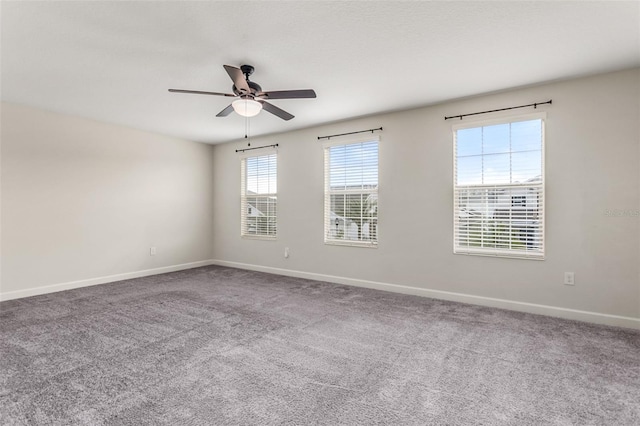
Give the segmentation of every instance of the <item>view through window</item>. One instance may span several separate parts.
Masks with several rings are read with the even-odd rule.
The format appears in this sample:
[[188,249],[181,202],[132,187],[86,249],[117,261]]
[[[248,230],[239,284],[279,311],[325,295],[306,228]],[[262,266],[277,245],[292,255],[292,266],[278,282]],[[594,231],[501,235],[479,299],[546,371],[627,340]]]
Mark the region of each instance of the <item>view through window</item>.
[[241,173],[241,236],[249,236],[275,238],[277,231],[277,154],[272,153],[265,155],[247,157],[242,160]]
[[367,246],[376,246],[378,238],[378,139],[363,142],[335,145],[325,147],[325,243]]
[[544,256],[544,142],[543,119],[537,118],[472,127],[458,128],[454,133],[454,252],[458,253],[540,258]]

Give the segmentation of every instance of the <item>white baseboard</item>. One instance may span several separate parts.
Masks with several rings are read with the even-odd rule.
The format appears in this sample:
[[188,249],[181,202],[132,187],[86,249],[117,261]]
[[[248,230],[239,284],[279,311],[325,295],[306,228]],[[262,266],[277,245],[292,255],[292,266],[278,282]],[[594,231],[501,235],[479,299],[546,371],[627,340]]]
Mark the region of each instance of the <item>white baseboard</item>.
[[8,300],[50,293],[83,287],[171,272],[211,265],[218,265],[282,275],[387,291],[445,300],[498,308],[588,322],[636,329],[640,329],[640,318],[628,317],[543,305],[451,292],[357,279],[300,271],[220,260],[204,260],[193,262],[101,277],[7,292],[0,293],[0,301]]
[[70,282],[49,285],[26,289],[0,293],[0,301],[15,299],[67,290],[129,279],[142,277],[177,271],[199,267],[213,264],[213,260],[203,260],[194,262],[132,272],[113,275]]
[[480,296],[400,285],[314,273],[271,267],[220,260],[212,260],[211,264],[295,277],[329,282],[346,285],[368,288],[445,300],[498,308],[536,314],[594,323],[636,329],[640,329],[640,318],[628,317],[543,305]]

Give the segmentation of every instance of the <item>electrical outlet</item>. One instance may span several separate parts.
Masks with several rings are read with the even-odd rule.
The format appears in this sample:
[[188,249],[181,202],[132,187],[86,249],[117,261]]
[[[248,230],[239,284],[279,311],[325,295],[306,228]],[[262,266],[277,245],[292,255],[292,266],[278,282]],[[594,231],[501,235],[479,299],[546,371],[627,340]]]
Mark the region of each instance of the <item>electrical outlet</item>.
[[575,285],[575,279],[574,272],[565,272],[564,275],[564,284],[567,285]]
[[154,245],[153,247],[150,247],[150,256],[155,256],[157,253],[157,249]]
[[285,258],[289,258],[289,248],[287,247],[285,247],[284,252],[284,256]]

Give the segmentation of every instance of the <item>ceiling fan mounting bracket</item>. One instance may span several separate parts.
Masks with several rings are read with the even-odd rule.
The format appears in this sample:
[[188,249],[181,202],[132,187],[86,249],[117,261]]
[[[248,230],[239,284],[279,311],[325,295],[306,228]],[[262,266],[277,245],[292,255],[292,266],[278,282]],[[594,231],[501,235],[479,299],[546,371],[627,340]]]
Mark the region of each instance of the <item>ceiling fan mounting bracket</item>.
[[248,81],[250,75],[254,72],[254,68],[252,65],[248,65],[244,64],[246,65],[241,65],[240,68],[242,72],[245,76]]

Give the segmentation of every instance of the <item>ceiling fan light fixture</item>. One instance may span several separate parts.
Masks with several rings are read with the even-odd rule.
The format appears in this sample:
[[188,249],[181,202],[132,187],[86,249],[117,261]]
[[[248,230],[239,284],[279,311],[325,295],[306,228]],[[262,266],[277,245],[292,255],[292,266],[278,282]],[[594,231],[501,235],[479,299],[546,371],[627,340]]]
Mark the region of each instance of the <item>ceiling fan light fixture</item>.
[[252,117],[257,115],[262,109],[262,104],[252,99],[238,99],[232,102],[232,106],[235,112],[240,115],[246,117]]

